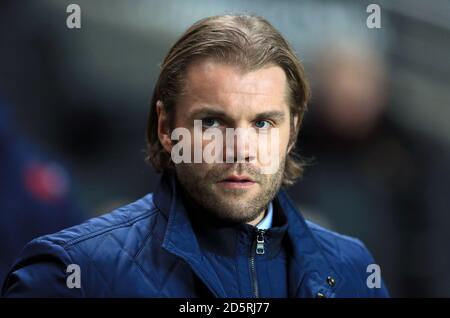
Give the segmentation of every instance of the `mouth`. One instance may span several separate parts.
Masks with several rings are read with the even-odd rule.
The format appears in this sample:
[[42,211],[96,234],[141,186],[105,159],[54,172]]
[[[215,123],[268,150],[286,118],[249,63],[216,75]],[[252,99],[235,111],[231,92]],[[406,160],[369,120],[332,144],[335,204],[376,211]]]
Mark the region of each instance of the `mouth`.
[[228,176],[220,181],[218,183],[219,186],[230,189],[244,189],[249,188],[255,185],[256,183],[253,178],[243,175],[238,175],[234,174],[229,176]]

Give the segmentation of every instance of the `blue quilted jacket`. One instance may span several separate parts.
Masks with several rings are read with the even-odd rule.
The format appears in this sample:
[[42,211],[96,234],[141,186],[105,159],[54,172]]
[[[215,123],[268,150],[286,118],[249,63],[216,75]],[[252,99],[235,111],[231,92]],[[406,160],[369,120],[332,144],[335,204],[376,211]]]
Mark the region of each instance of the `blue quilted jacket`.
[[[3,285],[2,295],[8,297],[246,297],[259,296],[242,289],[240,282],[251,276],[250,267],[239,267],[240,258],[231,256],[222,257],[215,263],[200,244],[180,195],[180,190],[175,177],[165,172],[161,178],[159,186],[154,193],[110,213],[57,233],[38,238],[28,243],[11,269]],[[289,244],[286,253],[287,297],[387,297],[388,293],[384,285],[368,284],[372,280],[368,265],[375,263],[369,252],[359,240],[335,233],[304,220],[283,189],[273,201],[275,210],[285,216],[287,223],[284,244]],[[262,284],[269,279],[260,273],[254,277]],[[73,270],[72,264],[78,266],[79,271]],[[80,275],[74,280],[73,274]]]

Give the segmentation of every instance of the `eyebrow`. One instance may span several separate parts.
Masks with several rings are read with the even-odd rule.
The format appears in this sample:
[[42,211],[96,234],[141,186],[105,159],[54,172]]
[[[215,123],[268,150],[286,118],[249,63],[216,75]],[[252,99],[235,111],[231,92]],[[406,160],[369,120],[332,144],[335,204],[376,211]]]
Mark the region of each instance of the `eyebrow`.
[[264,119],[268,118],[271,119],[278,121],[283,121],[285,117],[285,113],[280,111],[270,111],[266,112],[258,113],[255,117],[255,119],[259,120],[260,119]]
[[[232,123],[233,120],[227,113],[220,109],[215,108],[206,106],[196,110],[192,111],[189,117],[191,118],[206,117],[210,117],[219,118]],[[271,119],[281,122],[285,119],[285,113],[281,111],[268,111],[266,112],[257,113],[254,117],[254,120]]]

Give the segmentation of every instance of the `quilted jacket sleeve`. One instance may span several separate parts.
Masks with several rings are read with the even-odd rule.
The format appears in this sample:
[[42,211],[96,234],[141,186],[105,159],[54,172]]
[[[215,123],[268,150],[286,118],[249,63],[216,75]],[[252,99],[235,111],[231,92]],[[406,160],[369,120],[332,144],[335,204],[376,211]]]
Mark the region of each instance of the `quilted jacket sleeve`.
[[22,253],[9,272],[3,285],[2,292],[2,297],[21,297],[83,297],[83,291],[72,284],[66,284],[72,272],[67,272],[68,266],[73,263],[69,255],[62,246],[48,240],[36,239],[27,244]]

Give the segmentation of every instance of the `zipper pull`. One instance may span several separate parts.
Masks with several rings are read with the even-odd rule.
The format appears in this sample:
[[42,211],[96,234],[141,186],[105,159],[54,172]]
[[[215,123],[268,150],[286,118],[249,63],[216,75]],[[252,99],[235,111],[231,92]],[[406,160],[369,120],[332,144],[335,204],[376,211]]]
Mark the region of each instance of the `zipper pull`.
[[264,235],[265,231],[263,230],[257,230],[256,245],[256,254],[260,255],[264,254],[265,251],[264,246]]

